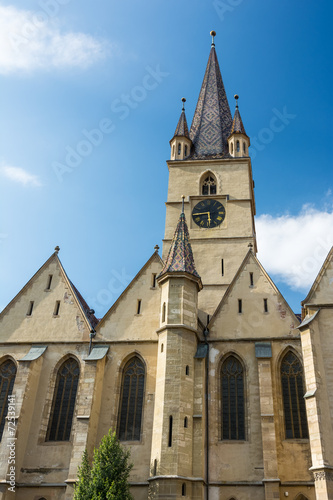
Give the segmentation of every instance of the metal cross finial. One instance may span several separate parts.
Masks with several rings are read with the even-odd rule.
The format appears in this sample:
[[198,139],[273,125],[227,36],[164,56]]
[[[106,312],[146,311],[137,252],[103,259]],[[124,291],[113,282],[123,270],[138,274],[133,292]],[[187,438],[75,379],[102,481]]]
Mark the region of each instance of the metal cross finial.
[[182,97],[184,98],[181,99],[183,104],[182,107],[182,111],[185,111],[185,106],[186,98]]
[[234,96],[234,97],[236,101],[236,109],[238,109],[238,101],[239,97],[236,93]]
[[54,249],[57,254],[58,254],[59,250],[60,252],[60,247],[58,246],[56,246],[55,249]]
[[210,45],[215,46],[214,39],[215,35],[216,37],[216,33],[215,31],[211,31],[210,34],[212,37],[212,44]]
[[154,249],[156,254],[157,252],[158,254],[159,246],[158,245],[155,245]]
[[184,213],[184,205],[185,195],[182,195],[182,213]]

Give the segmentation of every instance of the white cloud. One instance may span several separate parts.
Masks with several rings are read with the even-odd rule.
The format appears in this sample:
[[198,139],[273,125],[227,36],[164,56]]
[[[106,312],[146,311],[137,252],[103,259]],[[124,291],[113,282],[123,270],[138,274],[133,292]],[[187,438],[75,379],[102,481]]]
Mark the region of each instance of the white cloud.
[[[7,74],[16,71],[30,71],[41,68],[87,67],[96,61],[105,57],[110,47],[109,42],[98,40],[90,35],[72,32],[62,33],[56,23],[54,16],[57,11],[47,13],[43,9],[36,12],[18,9],[12,6],[0,6],[0,73]],[[54,3],[60,11],[61,6],[55,0]]]
[[0,170],[3,175],[7,178],[13,181],[27,186],[28,185],[36,187],[40,187],[42,184],[37,176],[31,174],[22,168],[20,167],[7,166],[3,166]]
[[309,290],[333,243],[333,209],[321,211],[305,205],[299,214],[274,217],[270,215],[261,215],[256,220],[256,226],[259,252],[258,257],[269,274],[289,285],[293,289],[305,292]]

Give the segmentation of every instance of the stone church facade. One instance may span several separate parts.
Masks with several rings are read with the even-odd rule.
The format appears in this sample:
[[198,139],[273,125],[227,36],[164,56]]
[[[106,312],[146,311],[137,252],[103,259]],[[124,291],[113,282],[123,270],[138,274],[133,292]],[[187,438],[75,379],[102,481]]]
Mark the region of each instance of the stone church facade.
[[333,500],[333,347],[332,336],[333,310],[333,249],[328,255],[308,295],[302,304],[302,319],[294,314],[256,257],[255,204],[251,163],[248,150],[250,143],[237,105],[232,117],[223,83],[215,49],[213,32],[213,41],[192,124],[189,131],[184,106],[174,135],[170,142],[169,181],[162,258],[156,250],[104,317],[98,320],[68,277],[60,261],[58,248],[2,312],[0,318],[0,500],[71,500],[83,451],[87,448],[89,456],[110,428],[115,429],[123,445],[130,448],[134,465],[130,479],[134,500],[151,499],[270,500],[288,497],[293,500]]

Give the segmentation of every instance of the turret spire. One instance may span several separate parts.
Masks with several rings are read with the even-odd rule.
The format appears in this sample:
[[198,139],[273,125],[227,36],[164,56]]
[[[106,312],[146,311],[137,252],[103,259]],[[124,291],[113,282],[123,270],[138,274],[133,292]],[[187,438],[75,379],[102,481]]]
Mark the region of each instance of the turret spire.
[[217,34],[212,30],[212,42],[211,49],[203,81],[191,127],[190,136],[194,146],[194,151],[190,156],[194,158],[220,158],[228,155],[228,147],[227,140],[230,134],[232,123],[232,118],[215,50],[215,45],[214,38]]
[[[201,279],[195,268],[194,260],[191,245],[189,239],[189,234],[183,207],[180,216],[170,248],[169,253],[159,277],[167,273],[180,272],[185,272],[192,275],[196,278]],[[184,203],[184,197],[183,199],[183,205]]]
[[177,126],[175,131],[174,136],[180,136],[189,138],[189,135],[187,122],[185,112],[185,106],[186,98],[182,97],[182,110]]
[[238,103],[239,96],[235,93],[234,97],[236,101],[235,113],[234,116],[230,134],[235,133],[241,133],[245,135],[247,135],[243,124],[239,110]]

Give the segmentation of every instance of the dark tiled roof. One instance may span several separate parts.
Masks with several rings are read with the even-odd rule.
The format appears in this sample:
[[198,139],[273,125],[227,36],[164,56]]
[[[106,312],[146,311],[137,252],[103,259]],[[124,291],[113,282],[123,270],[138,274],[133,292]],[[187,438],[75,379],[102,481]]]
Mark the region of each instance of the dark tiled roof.
[[191,245],[189,239],[189,234],[184,213],[181,213],[168,255],[163,268],[159,276],[172,272],[186,272],[193,275],[198,278],[200,277],[195,268],[194,260]]
[[91,310],[86,302],[83,297],[72,282],[70,282],[73,289],[88,319],[93,329],[94,328],[95,328],[99,321],[95,316],[95,315],[89,312]]
[[187,122],[185,112],[185,110],[182,110],[176,129],[174,134],[174,138],[176,136],[181,136],[189,138],[189,135]]
[[235,133],[240,133],[246,135],[245,129],[242,121],[238,106],[236,106],[236,108],[234,116],[231,130],[230,134]]
[[232,118],[215,50],[214,46],[212,46],[202,85],[197,104],[190,131],[190,138],[194,145],[191,155],[192,158],[204,158],[208,157],[215,158],[222,158],[228,156],[228,145],[227,140],[229,136],[232,125]]

